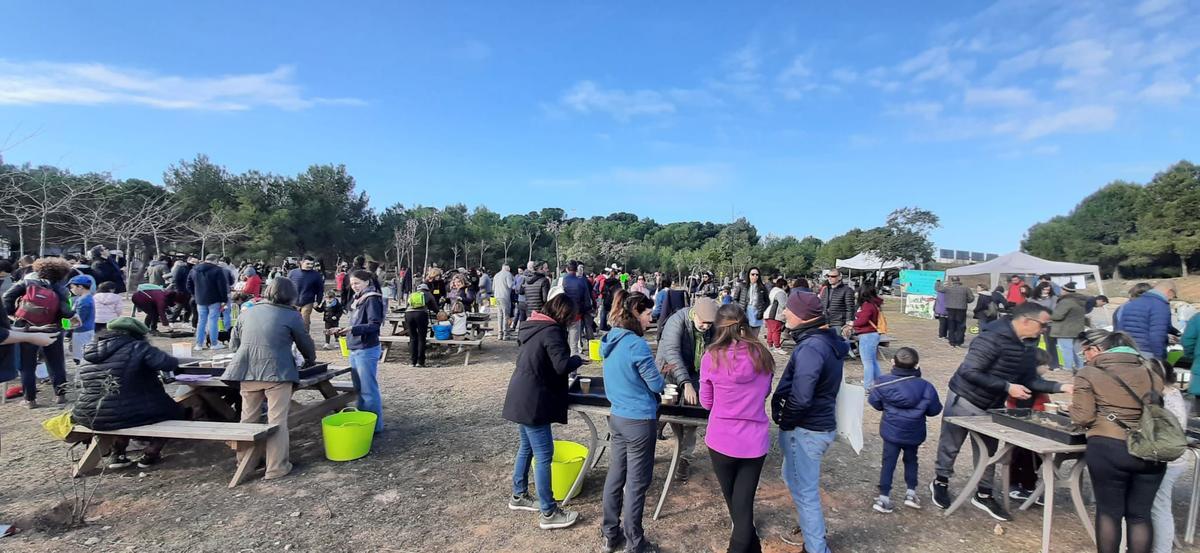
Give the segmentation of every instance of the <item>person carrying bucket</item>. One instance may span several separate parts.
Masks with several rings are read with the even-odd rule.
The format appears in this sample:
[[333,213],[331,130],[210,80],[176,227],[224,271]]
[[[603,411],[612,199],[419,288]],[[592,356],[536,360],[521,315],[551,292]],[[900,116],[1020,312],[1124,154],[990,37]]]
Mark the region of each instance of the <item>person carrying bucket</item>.
[[351,352],[349,361],[352,369],[351,373],[354,386],[359,395],[357,409],[375,413],[377,417],[375,433],[383,432],[384,426],[382,412],[382,400],[377,378],[377,370],[381,352],[380,339],[380,328],[384,320],[385,312],[382,295],[376,287],[373,274],[366,270],[355,270],[350,277],[350,286],[354,293],[349,305],[350,311],[349,326],[326,331],[346,338],[348,348]]
[[[568,375],[582,365],[581,357],[571,354],[567,336],[567,326],[575,322],[577,314],[574,304],[566,295],[560,294],[547,302],[520,327],[519,335],[520,347],[515,371],[510,379],[502,414],[504,418],[518,424],[520,440],[514,465],[512,494],[507,505],[512,510],[539,511],[538,524],[541,529],[556,529],[569,527],[578,521],[578,512],[561,509],[554,500],[551,481],[554,446],[551,423],[567,424]],[[538,498],[536,502],[528,494],[528,477],[530,461],[536,457],[534,480]]]

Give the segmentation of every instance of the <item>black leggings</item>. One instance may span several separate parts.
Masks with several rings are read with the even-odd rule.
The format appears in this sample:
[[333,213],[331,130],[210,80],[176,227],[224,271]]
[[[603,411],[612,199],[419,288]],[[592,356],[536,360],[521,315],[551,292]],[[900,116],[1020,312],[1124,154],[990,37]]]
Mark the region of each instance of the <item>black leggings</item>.
[[405,327],[409,335],[411,363],[413,365],[424,365],[426,361],[426,343],[428,338],[429,322],[429,312],[422,308],[414,308],[406,311],[405,316]]
[[1153,542],[1153,528],[1151,520],[1151,509],[1157,492],[1165,472],[1166,463],[1155,463],[1136,458],[1129,454],[1125,441],[1102,437],[1090,437],[1087,443],[1085,459],[1091,478],[1096,500],[1096,527],[1097,547],[1098,553],[1118,553],[1121,541],[1121,524],[1123,519],[1126,525],[1128,553],[1150,553]]
[[20,358],[20,369],[24,398],[31,401],[36,399],[37,393],[37,384],[36,369],[39,351],[43,355],[52,384],[55,395],[63,395],[67,392],[65,358],[63,339],[63,333],[60,333],[54,342],[43,348],[29,344],[22,343],[18,346]]
[[726,456],[710,448],[710,456],[714,472],[719,482],[733,525],[728,549],[729,553],[760,553],[762,549],[754,524],[754,499],[765,457],[751,458],[737,458]]

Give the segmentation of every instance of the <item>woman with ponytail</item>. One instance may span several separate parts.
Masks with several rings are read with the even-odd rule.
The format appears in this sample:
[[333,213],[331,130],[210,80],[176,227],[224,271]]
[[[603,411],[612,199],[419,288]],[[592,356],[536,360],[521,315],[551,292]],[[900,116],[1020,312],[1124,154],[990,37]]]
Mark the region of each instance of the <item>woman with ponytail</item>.
[[770,447],[769,421],[765,409],[765,400],[770,393],[775,365],[774,359],[767,347],[757,338],[757,329],[750,326],[746,312],[737,303],[721,306],[716,315],[714,341],[707,349],[701,361],[699,396],[701,404],[711,412],[705,441],[708,446],[714,472],[720,484],[733,525],[728,549],[729,553],[759,553],[761,548],[754,524],[753,506],[756,490],[766,455]]
[[606,394],[611,404],[610,429],[610,463],[603,494],[603,510],[602,533],[605,539],[604,551],[618,551],[624,543],[625,551],[657,553],[657,547],[645,539],[642,521],[646,493],[652,481],[657,429],[657,409],[665,384],[650,348],[643,336],[652,319],[653,300],[640,293],[632,293],[619,303],[615,302],[609,322],[613,329],[602,339],[603,373]]

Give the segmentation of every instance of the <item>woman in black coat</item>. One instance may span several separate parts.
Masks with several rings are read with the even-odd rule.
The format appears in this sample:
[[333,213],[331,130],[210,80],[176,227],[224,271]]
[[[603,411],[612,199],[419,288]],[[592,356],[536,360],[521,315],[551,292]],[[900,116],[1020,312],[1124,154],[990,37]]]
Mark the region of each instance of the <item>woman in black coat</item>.
[[[159,376],[161,372],[178,370],[178,363],[175,358],[152,346],[145,338],[150,329],[143,322],[131,317],[120,317],[113,320],[84,350],[84,364],[78,369],[82,388],[71,415],[76,423],[98,431],[114,430],[151,424],[167,420],[183,419],[184,412],[178,403],[167,393]],[[109,468],[115,469],[128,467],[134,463],[125,456],[128,438],[120,438],[113,444]],[[144,468],[156,463],[165,440],[152,439],[137,464]]]
[[[571,300],[564,294],[558,294],[522,324],[519,333],[519,352],[516,368],[510,380],[503,410],[503,418],[519,424],[520,443],[515,460],[512,495],[508,508],[515,510],[540,511],[539,525],[542,529],[565,528],[577,520],[577,513],[560,509],[553,498],[550,469],[554,450],[551,423],[565,424],[567,420],[567,395],[569,374],[582,365],[581,358],[570,354],[566,326],[575,320],[576,310]],[[528,474],[532,458],[537,460],[534,477],[538,498],[537,502],[528,495]]]

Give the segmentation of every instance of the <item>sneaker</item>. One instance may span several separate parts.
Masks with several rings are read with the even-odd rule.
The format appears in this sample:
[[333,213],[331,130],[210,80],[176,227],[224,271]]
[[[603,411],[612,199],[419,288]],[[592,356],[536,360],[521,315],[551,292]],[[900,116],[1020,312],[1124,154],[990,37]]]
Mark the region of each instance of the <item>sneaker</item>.
[[[1027,490],[1020,486],[1019,486],[1012,489],[1009,494],[1009,498],[1023,502],[1027,501],[1032,494],[1032,490]],[[1040,495],[1035,501],[1035,505],[1044,506],[1043,496]]]
[[614,538],[604,538],[604,545],[601,551],[604,553],[617,553],[623,550],[626,541],[624,535],[619,535]]
[[881,513],[891,513],[895,510],[889,497],[878,496],[873,505],[874,510]]
[[119,455],[118,456],[112,457],[107,468],[110,469],[115,470],[128,468],[134,464],[126,455]]
[[511,496],[508,506],[510,510],[533,511],[538,511],[540,510],[536,502],[527,494],[522,494],[518,496],[516,495]]
[[571,526],[577,522],[578,518],[578,513],[574,511],[564,510],[559,507],[555,507],[554,511],[548,515],[544,513],[540,514],[538,522],[541,529],[545,530],[566,528]]
[[803,533],[799,526],[795,526],[780,536],[781,541],[790,545],[802,547],[804,546]]
[[982,510],[998,521],[1007,522],[1012,520],[1011,515],[1006,511],[1002,505],[989,495],[984,495],[977,493],[971,500],[971,504]]
[[27,409],[34,409],[38,408],[38,405],[36,401],[37,400],[25,400],[24,405]]
[[148,455],[144,454],[135,462],[139,468],[148,468],[157,464],[161,460],[161,456],[157,455]]
[[660,553],[660,549],[658,545],[647,540],[643,542],[642,553]]
[[67,398],[65,394],[61,394],[56,396],[56,404],[60,405],[64,405],[68,403],[68,402]]
[[192,349],[195,352],[205,351],[206,347],[201,345],[194,345]]
[[322,346],[324,350],[328,350],[332,349],[332,344],[330,343],[326,343]]
[[214,345],[209,348],[214,351],[226,349],[228,347],[224,345],[219,343]]
[[907,490],[905,498],[904,505],[910,508],[916,509],[920,509],[922,508],[920,500],[916,490]]
[[942,509],[947,509],[951,505],[952,501],[948,487],[948,483],[936,481],[930,483],[931,497],[933,503],[938,507]]

